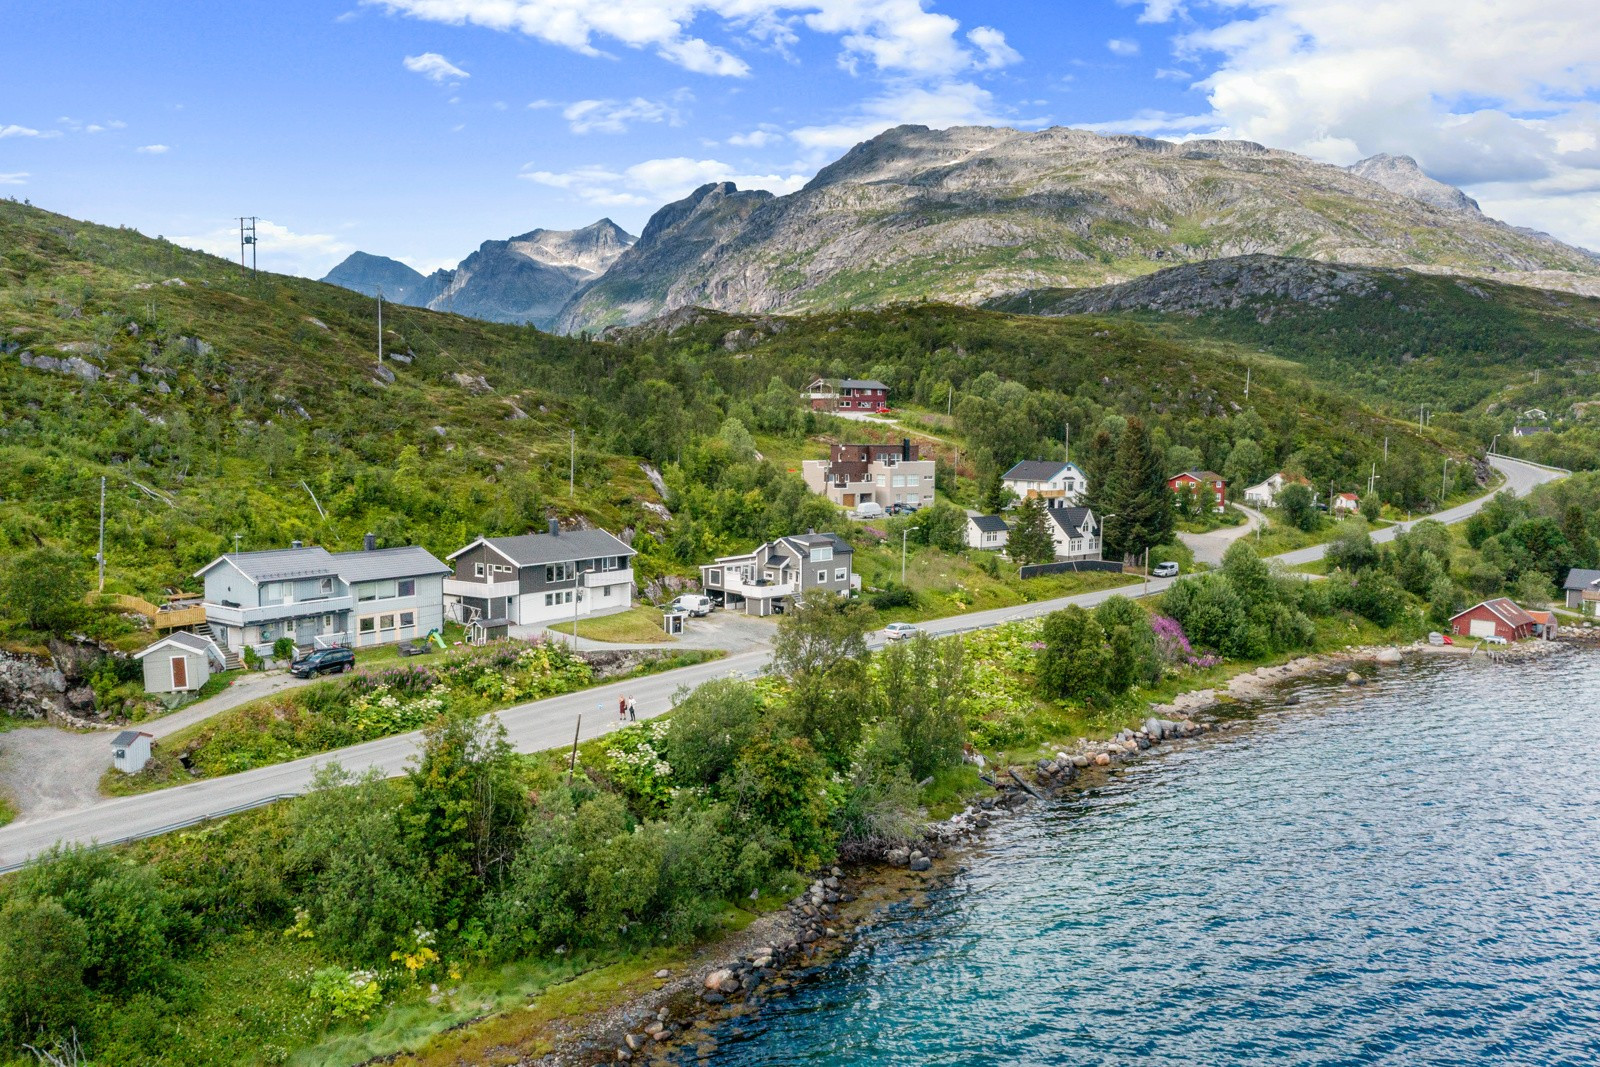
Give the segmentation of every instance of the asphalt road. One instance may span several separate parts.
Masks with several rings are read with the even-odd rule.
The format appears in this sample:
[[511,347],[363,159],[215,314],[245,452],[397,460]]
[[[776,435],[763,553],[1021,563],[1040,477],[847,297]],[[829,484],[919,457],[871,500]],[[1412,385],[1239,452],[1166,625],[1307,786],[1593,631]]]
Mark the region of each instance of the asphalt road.
[[[304,759],[132,797],[103,800],[88,807],[0,828],[0,871],[13,869],[57,842],[108,844],[151,836],[304,792],[319,766],[334,762],[359,773],[373,767],[388,775],[402,774],[417,752],[422,734],[415,731]],[[617,704],[620,695],[634,696],[642,719],[659,715],[671,708],[673,693],[719,677],[754,677],[765,669],[771,654],[765,650],[742,653],[722,660],[513,707],[498,713],[513,745],[524,753],[571,746],[575,733],[585,740],[618,729]],[[935,635],[957,633],[1048,613],[1070,604],[1093,606],[1114,595],[1156,594],[1171,584],[1171,579],[1151,579],[1138,589],[1128,586],[1001,609],[966,614],[920,624],[922,630]],[[1520,495],[1538,484],[1565,476],[1560,472],[1494,456],[1490,461],[1507,476],[1507,487]],[[1457,523],[1482,507],[1488,498],[1482,498],[1430,518]],[[1290,566],[1320,559],[1325,546],[1315,546],[1274,558]],[[1377,531],[1375,540],[1392,540],[1401,526]]]

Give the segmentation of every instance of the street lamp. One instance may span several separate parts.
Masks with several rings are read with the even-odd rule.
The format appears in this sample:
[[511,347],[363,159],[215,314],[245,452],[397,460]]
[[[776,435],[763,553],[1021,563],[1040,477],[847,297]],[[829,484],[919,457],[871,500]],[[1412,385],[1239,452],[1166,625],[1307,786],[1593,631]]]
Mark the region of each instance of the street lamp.
[[1496,447],[1499,434],[1495,434],[1491,441],[1491,445],[1489,450],[1489,454],[1492,455],[1496,454]]
[[906,577],[906,549],[909,533],[918,531],[921,527],[910,527],[902,531],[902,556],[901,579],[902,587],[905,583]]
[[1449,457],[1444,457],[1441,480],[1441,495],[1440,508],[1444,508],[1447,492],[1447,488],[1448,466],[1451,461]]

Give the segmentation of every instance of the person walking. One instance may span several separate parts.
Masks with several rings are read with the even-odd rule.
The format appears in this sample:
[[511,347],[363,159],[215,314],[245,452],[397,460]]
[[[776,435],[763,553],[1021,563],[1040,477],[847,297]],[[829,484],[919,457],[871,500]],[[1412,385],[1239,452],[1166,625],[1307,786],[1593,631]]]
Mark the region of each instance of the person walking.
[[637,713],[637,705],[635,699],[630,696],[626,702],[627,712],[629,721],[636,721]]
[[627,719],[628,699],[626,696],[619,696],[619,703],[618,707],[619,715],[619,721]]

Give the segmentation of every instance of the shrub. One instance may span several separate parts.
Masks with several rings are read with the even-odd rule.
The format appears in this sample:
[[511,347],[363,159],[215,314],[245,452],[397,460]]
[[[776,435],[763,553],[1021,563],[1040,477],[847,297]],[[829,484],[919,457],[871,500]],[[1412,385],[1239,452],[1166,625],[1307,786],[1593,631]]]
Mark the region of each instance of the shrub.
[[296,646],[292,637],[284,636],[275,640],[273,644],[273,658],[280,661],[288,661],[293,659],[296,651]]
[[618,730],[609,737],[605,751],[607,774],[631,801],[635,809],[646,815],[663,811],[671,798],[673,769],[661,753],[669,728],[669,721],[662,719]]
[[1038,655],[1037,672],[1041,688],[1047,696],[1056,699],[1072,699],[1092,702],[1106,692],[1110,653],[1103,628],[1093,615],[1076,604],[1046,616],[1042,630],[1043,646]]
[[317,970],[313,976],[310,992],[312,1003],[335,1020],[368,1020],[382,1003],[382,987],[377,973],[364,970],[346,970],[338,966]]
[[914,608],[919,600],[914,590],[890,581],[883,590],[872,595],[868,601],[875,610],[885,611],[897,608]]
[[0,910],[0,1032],[15,1044],[25,1040],[40,1045],[67,1038],[74,1027],[82,1028],[87,1015],[88,990],[83,979],[89,954],[85,923],[52,898],[16,894]]
[[665,740],[665,748],[678,781],[686,785],[714,786],[734,764],[740,753],[753,737],[761,719],[764,705],[758,689],[746,682],[719,678],[706,683],[680,698],[670,719]]
[[743,752],[733,771],[731,792],[737,813],[756,827],[772,831],[779,861],[793,868],[809,868],[828,854],[827,766],[804,737],[759,736]]

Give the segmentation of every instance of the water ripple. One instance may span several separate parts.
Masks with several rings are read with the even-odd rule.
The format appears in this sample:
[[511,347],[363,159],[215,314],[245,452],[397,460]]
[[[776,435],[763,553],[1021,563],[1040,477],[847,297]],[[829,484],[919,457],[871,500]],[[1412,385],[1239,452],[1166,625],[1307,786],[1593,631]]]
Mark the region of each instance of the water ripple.
[[968,868],[914,906],[894,907],[841,958],[801,977],[790,993],[719,1029],[694,1059],[721,1067],[805,1065],[1195,1065],[1269,1062],[1287,1065],[1592,1065],[1600,1062],[1600,766],[1590,708],[1600,691],[1600,657],[1574,653],[1506,666],[1483,663],[1419,664],[1393,670],[1362,691],[1305,683],[1300,706],[1268,713],[1252,726],[1125,768],[1098,789],[999,826]]

